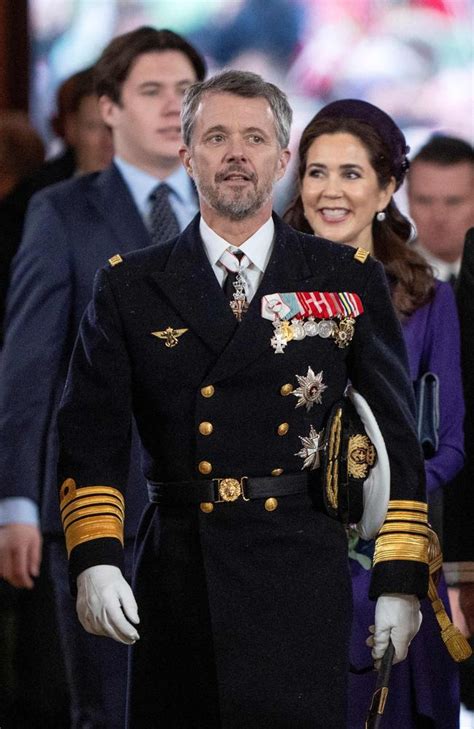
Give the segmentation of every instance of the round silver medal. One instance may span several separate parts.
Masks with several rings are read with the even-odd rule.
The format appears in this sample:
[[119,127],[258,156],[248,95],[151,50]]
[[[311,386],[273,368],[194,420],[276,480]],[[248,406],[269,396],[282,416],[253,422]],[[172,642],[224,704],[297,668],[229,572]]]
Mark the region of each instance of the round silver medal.
[[312,337],[317,335],[319,326],[317,322],[313,319],[315,318],[310,318],[305,322],[304,326],[304,330],[307,336]]
[[327,338],[331,336],[333,332],[335,324],[332,320],[322,320],[319,322],[318,331],[319,335],[323,338]]
[[301,321],[297,320],[293,320],[291,326],[293,334],[293,340],[300,340],[304,339],[306,335],[304,327]]

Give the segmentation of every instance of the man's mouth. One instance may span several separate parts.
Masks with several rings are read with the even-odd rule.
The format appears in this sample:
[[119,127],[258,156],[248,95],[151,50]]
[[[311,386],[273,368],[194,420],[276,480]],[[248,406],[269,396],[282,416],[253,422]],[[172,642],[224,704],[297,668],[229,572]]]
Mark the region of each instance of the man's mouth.
[[255,176],[253,173],[244,171],[240,169],[231,169],[224,172],[218,173],[216,176],[216,181],[219,182],[254,182]]
[[180,136],[181,134],[181,130],[179,126],[171,126],[169,127],[161,128],[157,130],[159,134],[169,135]]

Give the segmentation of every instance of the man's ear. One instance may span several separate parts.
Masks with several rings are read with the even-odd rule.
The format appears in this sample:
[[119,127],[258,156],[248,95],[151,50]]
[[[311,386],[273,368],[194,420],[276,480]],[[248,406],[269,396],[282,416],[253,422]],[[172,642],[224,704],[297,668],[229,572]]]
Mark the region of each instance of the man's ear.
[[291,157],[291,153],[289,149],[282,149],[280,154],[277,167],[276,178],[277,180],[281,179],[284,175],[288,166]]
[[192,165],[191,160],[191,154],[187,146],[183,146],[179,149],[178,153],[182,163],[186,171],[191,178],[193,177]]
[[118,104],[109,97],[104,95],[99,98],[99,109],[103,120],[106,125],[112,128],[116,125],[117,111],[118,113],[119,108]]

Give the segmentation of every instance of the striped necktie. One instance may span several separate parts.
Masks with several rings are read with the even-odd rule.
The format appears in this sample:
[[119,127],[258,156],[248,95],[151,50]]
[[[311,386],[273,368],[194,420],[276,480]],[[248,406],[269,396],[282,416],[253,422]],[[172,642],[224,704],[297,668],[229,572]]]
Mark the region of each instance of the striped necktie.
[[227,250],[220,256],[220,261],[227,271],[227,275],[224,282],[223,291],[236,318],[241,322],[243,314],[248,310],[248,302],[245,290],[245,281],[241,274],[250,263],[249,259],[243,252],[239,251],[233,252]]

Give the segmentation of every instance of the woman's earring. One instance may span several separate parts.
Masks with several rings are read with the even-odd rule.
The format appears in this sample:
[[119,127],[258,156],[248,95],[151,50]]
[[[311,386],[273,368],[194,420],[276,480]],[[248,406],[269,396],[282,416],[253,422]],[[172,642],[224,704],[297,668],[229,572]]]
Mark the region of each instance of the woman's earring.
[[386,219],[386,213],[383,211],[381,211],[377,213],[376,216],[377,221],[382,222]]

